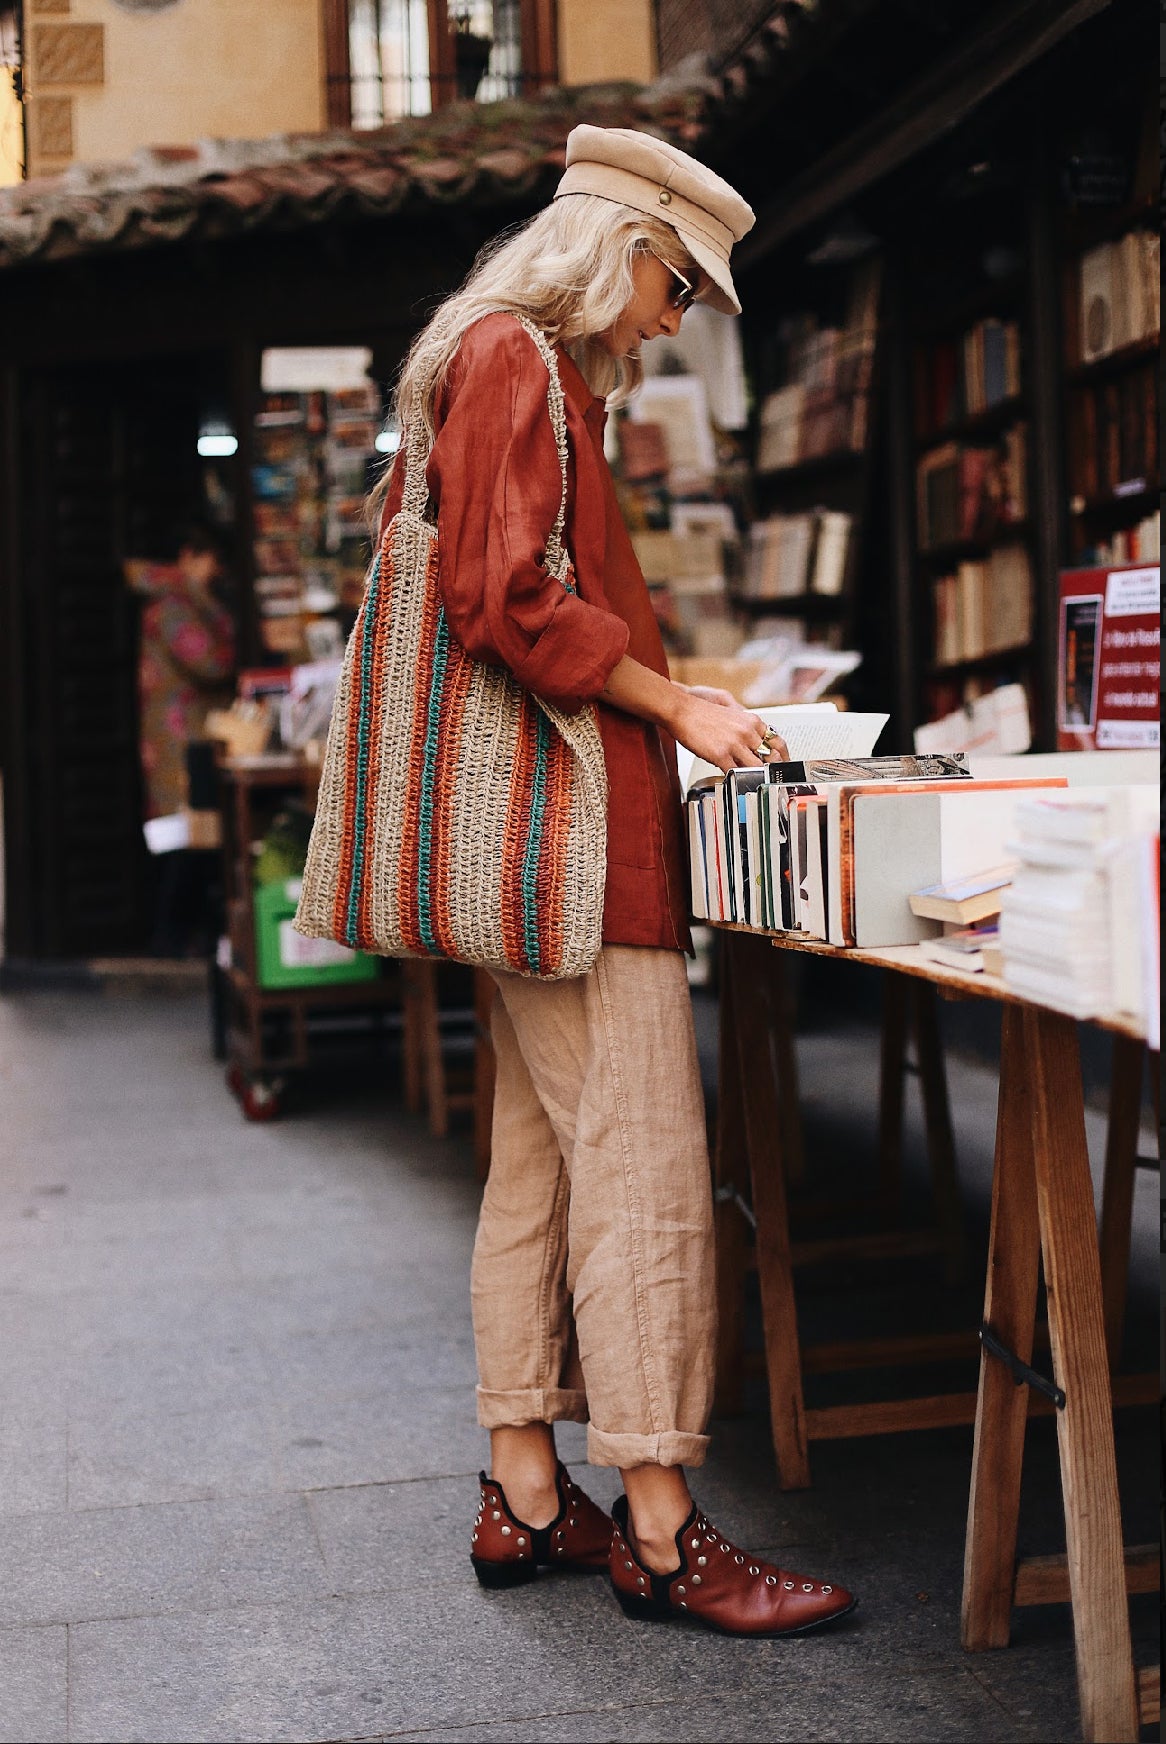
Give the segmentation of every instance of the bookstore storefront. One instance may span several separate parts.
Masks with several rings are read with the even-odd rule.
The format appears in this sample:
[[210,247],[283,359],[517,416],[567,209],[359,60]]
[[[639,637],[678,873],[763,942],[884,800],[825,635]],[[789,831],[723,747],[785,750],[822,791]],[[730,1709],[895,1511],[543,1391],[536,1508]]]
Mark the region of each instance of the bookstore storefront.
[[[970,20],[909,66],[892,52],[904,26],[869,7],[868,40],[882,55],[854,103],[862,57],[812,59],[794,40],[769,69],[723,68],[720,90],[592,102],[587,114],[610,125],[653,125],[693,143],[752,199],[759,223],[738,252],[745,317],[736,325],[695,309],[630,413],[612,421],[610,454],[678,678],[728,684],[748,699],[840,697],[855,711],[889,710],[884,747],[1052,750],[1059,742],[1135,747],[1149,742],[1148,649],[1134,638],[1104,683],[1103,574],[1157,562],[1155,100],[1130,82],[1145,59],[1134,6],[1114,4],[1018,8],[1003,33]],[[306,175],[302,211],[284,198],[287,165],[274,167],[270,214],[254,230],[226,218],[233,183],[219,175],[185,242],[149,247],[142,190],[94,194],[104,240],[4,267],[25,344],[21,365],[5,375],[3,604],[9,955],[31,959],[126,955],[142,948],[143,878],[135,687],[135,608],[124,584],[124,558],[171,555],[182,523],[209,519],[231,535],[240,667],[279,666],[333,657],[359,593],[364,547],[358,506],[379,431],[381,397],[428,302],[458,277],[485,236],[536,207],[551,189],[563,136],[582,110],[552,97],[531,109],[526,161],[482,172],[462,135],[465,175],[448,187],[421,165],[402,204],[399,165],[341,162],[333,189]],[[82,330],[68,316],[79,296],[90,313]]]
[[[0,637],[5,664],[0,696],[0,758],[4,770],[6,945],[8,964],[135,957],[149,949],[155,866],[144,846],[138,696],[142,603],[127,584],[126,562],[171,566],[192,523],[208,526],[223,550],[234,628],[235,669],[280,668],[333,658],[358,603],[367,551],[362,502],[371,471],[393,438],[382,430],[384,396],[425,309],[461,279],[481,244],[500,227],[530,215],[552,191],[574,110],[554,92],[537,104],[509,106],[504,153],[488,108],[418,121],[401,148],[380,136],[270,142],[269,163],[253,142],[216,145],[209,164],[192,148],[184,180],[169,153],[152,181],[147,163],[95,173],[93,189],[71,183],[11,196],[0,246],[0,284],[22,347],[0,378]],[[697,96],[666,95],[656,104],[608,91],[593,106],[600,122],[675,127],[700,105]]]

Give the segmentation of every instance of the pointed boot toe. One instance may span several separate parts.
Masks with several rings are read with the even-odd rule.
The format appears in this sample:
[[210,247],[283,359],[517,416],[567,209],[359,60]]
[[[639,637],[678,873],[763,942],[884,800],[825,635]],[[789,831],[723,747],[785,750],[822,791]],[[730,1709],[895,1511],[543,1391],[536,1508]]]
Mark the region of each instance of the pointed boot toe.
[[742,1551],[725,1539],[696,1507],[676,1536],[678,1567],[666,1576],[654,1573],[641,1563],[629,1534],[627,1499],[621,1496],[613,1509],[615,1527],[611,1555],[611,1577],[616,1596],[628,1616],[645,1621],[687,1620],[729,1635],[769,1638],[801,1634],[834,1621],[854,1610],[858,1600],[844,1587],[798,1575]]

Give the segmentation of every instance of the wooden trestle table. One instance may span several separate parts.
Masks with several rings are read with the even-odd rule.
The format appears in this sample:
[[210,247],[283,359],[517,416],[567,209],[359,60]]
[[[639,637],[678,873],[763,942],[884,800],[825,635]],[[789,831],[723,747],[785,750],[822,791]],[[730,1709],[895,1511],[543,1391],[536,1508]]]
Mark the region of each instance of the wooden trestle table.
[[[1158,1377],[1132,1377],[1132,1386],[1111,1380],[1097,1223],[1087,1149],[1076,1020],[1022,1000],[997,976],[954,971],[927,960],[916,947],[842,950],[816,941],[719,924],[722,959],[721,1119],[733,1121],[749,1163],[775,1452],[783,1488],[808,1484],[807,1441],[815,1415],[804,1410],[785,1187],[788,1122],[772,1067],[774,948],[842,959],[928,980],[947,996],[993,999],[1002,1006],[1002,1036],[991,1218],[983,1324],[1020,1364],[1032,1364],[1039,1270],[1044,1272],[1055,1401],[1021,1385],[1008,1361],[982,1347],[977,1394],[891,1402],[881,1425],[859,1406],[851,1429],[834,1425],[821,1431],[833,1435],[964,1422],[975,1419],[963,1589],[962,1641],[970,1652],[1007,1646],[1013,1604],[1070,1600],[1072,1611],[1083,1736],[1107,1744],[1139,1738],[1139,1709],[1126,1594],[1157,1585],[1156,1554],[1123,1550],[1112,1420],[1113,1403],[1155,1400]],[[1022,1456],[1031,1403],[1056,1412],[1067,1556],[1016,1561]],[[1107,1024],[1126,1044],[1125,1059],[1143,1060],[1141,1039],[1117,1023]],[[1123,1268],[1130,1236],[1126,1201],[1124,1239],[1110,1232]],[[1129,1068],[1135,1132],[1140,1073],[1131,1079]]]

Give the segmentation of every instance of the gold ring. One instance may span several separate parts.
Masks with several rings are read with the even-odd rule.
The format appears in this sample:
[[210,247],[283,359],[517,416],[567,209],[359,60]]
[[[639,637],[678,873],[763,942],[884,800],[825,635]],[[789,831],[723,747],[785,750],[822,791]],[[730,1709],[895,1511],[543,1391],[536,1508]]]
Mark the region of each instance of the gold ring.
[[767,741],[763,741],[756,749],[755,754],[760,758],[767,758],[770,754],[770,749]]

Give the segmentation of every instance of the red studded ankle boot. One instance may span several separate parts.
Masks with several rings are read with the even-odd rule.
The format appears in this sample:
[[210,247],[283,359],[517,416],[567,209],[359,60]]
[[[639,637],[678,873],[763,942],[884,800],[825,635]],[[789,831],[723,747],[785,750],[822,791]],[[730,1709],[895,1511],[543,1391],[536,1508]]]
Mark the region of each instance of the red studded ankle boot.
[[534,1528],[514,1516],[500,1483],[480,1473],[481,1499],[472,1537],[471,1559],[479,1582],[486,1587],[507,1587],[531,1580],[542,1567],[594,1572],[609,1568],[614,1522],[577,1487],[560,1461],[555,1484],[560,1501],[559,1511],[548,1527]]
[[620,1496],[613,1510],[615,1526],[611,1552],[611,1578],[618,1599],[627,1616],[646,1621],[689,1620],[726,1634],[764,1638],[800,1634],[837,1619],[853,1610],[858,1601],[845,1588],[810,1580],[743,1553],[722,1537],[695,1507],[675,1538],[680,1564],[671,1574],[658,1575],[645,1568],[630,1545],[627,1498]]

